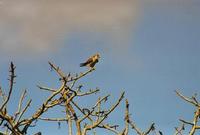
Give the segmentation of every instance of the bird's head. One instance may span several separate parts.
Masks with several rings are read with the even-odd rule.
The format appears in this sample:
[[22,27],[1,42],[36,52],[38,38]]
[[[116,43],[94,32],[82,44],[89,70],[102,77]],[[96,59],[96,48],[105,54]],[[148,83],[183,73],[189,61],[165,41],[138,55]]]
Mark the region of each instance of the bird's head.
[[98,60],[100,58],[100,54],[98,53],[96,53],[95,56]]

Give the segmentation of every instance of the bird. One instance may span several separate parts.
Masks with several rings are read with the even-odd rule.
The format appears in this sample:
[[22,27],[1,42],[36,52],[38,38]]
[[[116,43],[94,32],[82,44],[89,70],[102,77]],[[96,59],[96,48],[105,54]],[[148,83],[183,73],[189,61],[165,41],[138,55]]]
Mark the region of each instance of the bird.
[[86,62],[82,63],[80,63],[80,67],[86,66],[90,68],[94,68],[95,64],[99,61],[100,55],[101,54],[97,53],[87,59]]

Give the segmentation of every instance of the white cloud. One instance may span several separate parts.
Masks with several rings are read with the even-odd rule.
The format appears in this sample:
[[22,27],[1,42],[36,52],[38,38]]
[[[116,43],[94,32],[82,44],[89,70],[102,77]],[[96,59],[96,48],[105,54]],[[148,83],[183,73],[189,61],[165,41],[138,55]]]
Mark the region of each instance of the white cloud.
[[0,52],[11,52],[17,54],[23,53],[24,52],[29,53],[33,52],[40,53],[44,53],[55,50],[56,46],[59,46],[59,43],[64,40],[65,37],[74,31],[91,29],[97,32],[103,32],[108,31],[108,36],[115,38],[115,34],[117,38],[125,38],[129,30],[133,24],[136,16],[138,3],[134,0],[2,0],[0,4]]

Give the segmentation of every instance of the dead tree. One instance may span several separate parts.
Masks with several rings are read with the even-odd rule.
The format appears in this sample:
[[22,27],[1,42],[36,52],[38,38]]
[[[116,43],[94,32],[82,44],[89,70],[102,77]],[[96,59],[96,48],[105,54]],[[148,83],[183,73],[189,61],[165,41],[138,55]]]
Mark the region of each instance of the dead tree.
[[[37,122],[41,120],[47,122],[52,121],[59,122],[66,122],[68,125],[68,135],[76,134],[77,135],[87,135],[88,131],[92,130],[95,135],[95,129],[98,128],[107,130],[117,135],[128,135],[130,126],[139,135],[148,135],[151,131],[155,131],[154,122],[145,132],[141,131],[131,119],[129,112],[129,104],[127,99],[126,102],[126,106],[124,116],[124,129],[120,132],[117,127],[120,125],[106,123],[105,121],[110,115],[119,105],[123,101],[125,92],[122,92],[116,102],[109,107],[111,108],[103,108],[103,104],[107,103],[110,94],[103,97],[99,97],[97,101],[93,103],[90,108],[83,107],[77,102],[74,100],[97,93],[101,90],[97,89],[86,91],[82,91],[82,84],[78,84],[78,80],[82,78],[95,70],[95,68],[91,68],[84,72],[75,75],[67,74],[63,73],[59,67],[50,62],[49,63],[51,70],[55,71],[57,74],[61,83],[59,88],[55,89],[38,85],[38,88],[48,93],[49,96],[41,103],[39,108],[32,114],[31,113],[29,118],[24,115],[31,106],[32,100],[28,100],[23,107],[27,93],[27,89],[23,92],[22,92],[14,115],[8,113],[7,111],[8,103],[12,101],[11,96],[12,95],[16,77],[15,72],[16,66],[11,62],[10,66],[9,85],[9,89],[7,92],[2,88],[0,88],[1,103],[0,110],[0,126],[3,131],[0,131],[0,135],[21,135],[28,134],[28,129],[31,127],[37,126]],[[56,109],[56,105],[57,106],[61,107],[65,113],[62,118],[58,118],[44,117],[45,113],[49,111],[49,109]],[[76,130],[74,131],[72,126],[76,126]],[[41,135],[41,132],[36,133]]]

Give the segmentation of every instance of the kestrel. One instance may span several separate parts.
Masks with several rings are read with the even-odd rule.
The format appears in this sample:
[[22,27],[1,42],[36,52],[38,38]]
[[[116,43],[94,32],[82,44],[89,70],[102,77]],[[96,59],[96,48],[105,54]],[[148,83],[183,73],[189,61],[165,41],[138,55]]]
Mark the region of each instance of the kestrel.
[[92,56],[89,58],[88,59],[86,62],[82,63],[80,63],[80,67],[86,66],[90,68],[93,68],[97,62],[98,62],[100,57],[99,53],[96,53],[96,54]]

